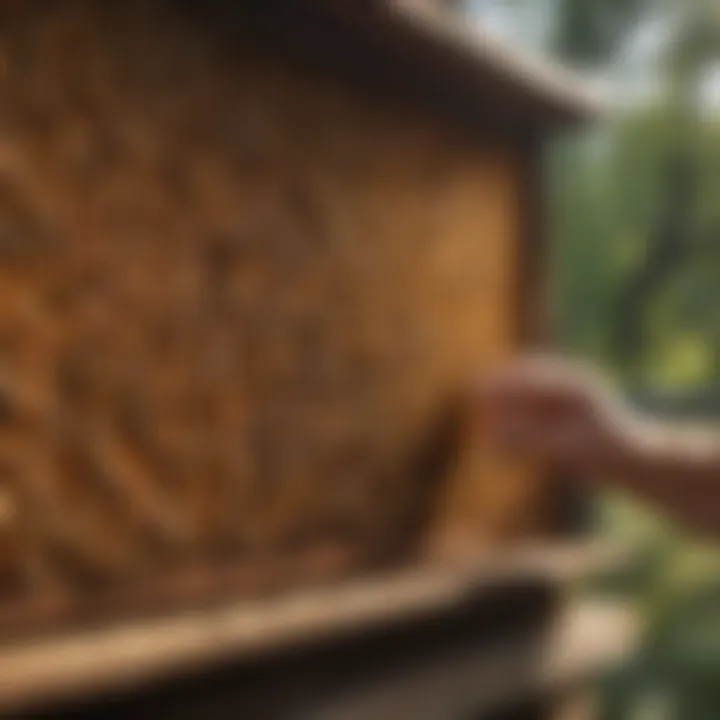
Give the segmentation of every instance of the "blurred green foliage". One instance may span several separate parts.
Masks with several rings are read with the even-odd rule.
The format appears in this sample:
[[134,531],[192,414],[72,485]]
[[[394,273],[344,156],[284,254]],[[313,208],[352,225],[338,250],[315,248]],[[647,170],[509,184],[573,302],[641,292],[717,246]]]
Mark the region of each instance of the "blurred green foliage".
[[634,549],[631,562],[616,575],[597,579],[586,589],[594,594],[607,594],[629,598],[637,605],[646,624],[645,641],[627,662],[602,678],[603,703],[601,720],[717,720],[720,716],[720,555],[715,548],[688,542],[676,529],[626,498],[612,497],[604,501],[601,515],[604,530]]
[[[559,342],[567,348],[600,361],[633,383],[680,386],[720,382],[720,201],[720,128],[720,124],[702,122],[695,133],[692,173],[697,190],[677,212],[680,217],[676,243],[663,267],[656,261],[658,282],[631,297],[627,290],[650,269],[654,237],[668,212],[667,203],[686,199],[675,193],[668,201],[667,156],[677,144],[666,104],[661,102],[627,112],[590,141],[575,137],[556,149],[552,159],[555,255],[555,315]],[[631,315],[636,321],[633,354],[619,345],[618,326]]]
[[[717,3],[701,0],[557,0],[549,5],[555,14],[550,51],[586,67],[624,69],[618,56],[636,31],[652,20],[664,27],[664,38],[658,45],[653,71],[654,91],[648,99],[634,98],[598,128],[566,139],[551,150],[549,164],[553,235],[554,311],[558,344],[602,364],[630,389],[720,387],[720,101],[712,102],[703,94],[709,77],[720,81],[720,13]],[[720,550],[689,541],[679,530],[628,498],[610,497],[602,503],[602,531],[635,549],[632,563],[616,576],[598,579],[589,590],[620,595],[636,605],[647,623],[645,641],[631,660],[602,679],[602,720],[720,720]]]
[[553,8],[556,15],[551,42],[554,50],[560,57],[585,64],[594,64],[603,63],[608,57],[617,53],[622,43],[642,17],[653,5],[652,0],[606,0],[600,1],[574,0],[557,0]]
[[[517,37],[523,42],[530,28],[543,26],[539,41],[550,52],[571,63],[621,81],[627,102],[597,127],[570,137],[551,149],[548,165],[553,245],[553,279],[556,340],[561,347],[602,364],[630,390],[693,389],[695,396],[712,386],[716,398],[720,387],[720,93],[708,96],[708,83],[720,86],[720,7],[716,0],[475,0],[472,4],[478,12],[505,13],[505,26],[518,26]],[[632,563],[616,576],[597,579],[588,590],[619,595],[638,606],[647,623],[646,639],[634,657],[603,679],[603,720],[720,720],[720,552],[715,544],[704,548],[627,497],[605,499],[600,516],[603,531],[635,549]],[[622,84],[638,69],[629,62],[644,30],[655,32],[654,55],[639,75],[652,92],[642,95]],[[549,18],[536,24],[538,5]]]
[[[658,43],[652,101],[632,102],[596,132],[569,139],[553,151],[551,159],[555,237],[556,279],[555,309],[560,343],[604,362],[629,382],[677,385],[720,382],[720,244],[720,109],[707,94],[708,78],[720,78],[720,14],[717,9],[695,0],[682,4],[648,0],[631,4],[637,12],[652,6],[656,15],[662,8],[666,14],[663,37]],[[592,34],[591,0],[582,0],[583,13],[590,13],[588,33]],[[580,0],[564,0],[557,7],[574,7]],[[624,29],[615,36],[628,33],[619,10],[618,20]],[[611,12],[612,4],[600,3],[606,12]]]

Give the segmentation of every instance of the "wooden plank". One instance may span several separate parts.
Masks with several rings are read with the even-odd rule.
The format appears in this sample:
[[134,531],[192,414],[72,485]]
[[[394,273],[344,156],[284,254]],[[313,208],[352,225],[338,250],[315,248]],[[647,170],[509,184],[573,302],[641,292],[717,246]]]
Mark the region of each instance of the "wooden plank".
[[387,4],[394,13],[423,30],[428,36],[451,46],[461,55],[514,86],[514,91],[548,110],[552,109],[556,113],[554,119],[557,126],[596,119],[609,109],[607,102],[592,85],[586,76],[571,72],[567,67],[546,57],[531,53],[518,45],[512,46],[496,38],[479,24],[458,20],[457,13],[450,12],[440,3],[424,0],[393,0]]
[[40,702],[47,703],[147,685],[207,666],[249,659],[272,650],[339,636],[383,624],[436,612],[451,613],[474,595],[509,583],[540,581],[552,586],[617,562],[621,556],[617,550],[597,545],[509,550],[456,565],[422,568],[257,602],[229,604],[209,610],[79,632],[72,635],[38,639],[0,648],[0,710],[9,710]]
[[634,646],[638,636],[638,624],[635,615],[622,606],[604,605],[581,605],[568,611],[549,635],[532,638],[522,637],[490,648],[479,645],[469,652],[453,657],[438,658],[435,663],[387,678],[382,684],[357,689],[352,696],[339,699],[322,711],[313,710],[312,717],[318,720],[370,720],[381,717],[411,717],[415,720],[438,720],[475,716],[495,709],[508,701],[519,702],[527,696],[552,690],[587,679],[600,670],[623,659]]
[[449,12],[438,3],[425,0],[392,0],[377,3],[341,2],[334,0],[314,0],[304,4],[318,8],[330,18],[344,21],[364,39],[393,52],[388,58],[396,63],[405,62],[422,77],[451,89],[472,108],[474,100],[487,115],[500,109],[481,101],[488,96],[493,96],[493,105],[500,105],[509,121],[521,120],[525,125],[532,123],[553,130],[595,119],[608,109],[607,101],[588,85],[587,80],[548,60],[513,48],[466,22],[458,21],[457,14]]

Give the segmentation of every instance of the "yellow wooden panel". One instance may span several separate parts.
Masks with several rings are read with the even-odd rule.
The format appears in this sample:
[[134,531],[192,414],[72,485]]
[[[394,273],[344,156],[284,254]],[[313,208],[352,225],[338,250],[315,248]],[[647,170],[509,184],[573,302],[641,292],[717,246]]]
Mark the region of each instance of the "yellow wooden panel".
[[[464,365],[456,377],[481,378],[518,353],[521,341],[518,319],[525,309],[519,307],[522,297],[519,273],[525,220],[522,216],[523,157],[516,153],[489,149],[472,155],[444,218],[443,235],[447,255],[454,254],[457,268],[475,266],[476,279],[467,295],[437,321],[445,325],[448,351],[462,351]],[[524,460],[501,453],[483,437],[482,418],[475,418],[467,440],[462,441],[452,468],[431,544],[433,553],[469,551],[479,543],[505,541],[535,532],[541,509],[539,471]]]

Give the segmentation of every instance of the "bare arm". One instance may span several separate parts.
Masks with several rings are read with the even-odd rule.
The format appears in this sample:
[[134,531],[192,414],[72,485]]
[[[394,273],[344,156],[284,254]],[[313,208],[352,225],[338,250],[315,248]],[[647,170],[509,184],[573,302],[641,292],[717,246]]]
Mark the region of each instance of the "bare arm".
[[611,461],[608,469],[617,484],[634,492],[657,505],[695,532],[715,536],[720,536],[720,430],[712,429],[672,427],[651,419],[634,419],[626,424],[625,435],[618,438],[619,451]]
[[696,533],[720,537],[720,430],[710,429],[673,427],[630,411],[594,371],[556,359],[522,361],[484,384],[477,410],[485,414],[485,426],[497,441],[522,454],[539,457],[555,467],[571,470],[582,480],[601,482],[632,491],[654,504]]

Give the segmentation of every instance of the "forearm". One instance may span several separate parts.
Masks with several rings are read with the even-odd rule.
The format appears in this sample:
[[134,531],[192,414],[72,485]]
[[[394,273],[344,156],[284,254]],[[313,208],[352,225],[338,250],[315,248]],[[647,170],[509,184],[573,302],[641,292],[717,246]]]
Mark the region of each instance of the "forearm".
[[597,478],[630,490],[661,507],[695,532],[720,536],[720,429],[688,430],[668,427],[633,413],[604,376],[586,368],[550,358],[522,361],[484,384],[479,396],[485,424],[497,442],[518,453],[534,456],[558,470],[569,470],[580,480]]
[[680,429],[635,417],[623,431],[623,440],[609,470],[615,482],[654,503],[694,532],[720,537],[720,430]]

